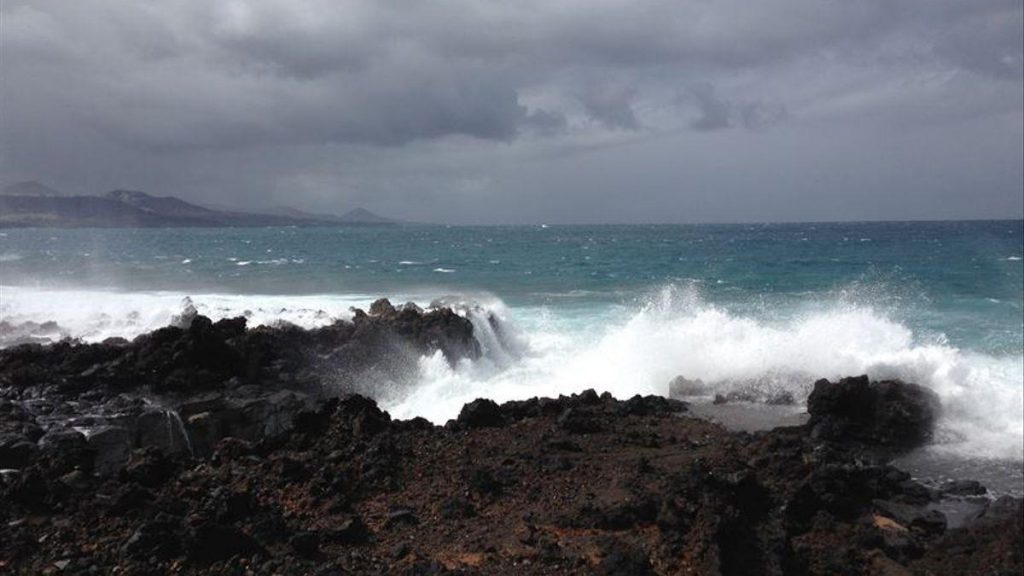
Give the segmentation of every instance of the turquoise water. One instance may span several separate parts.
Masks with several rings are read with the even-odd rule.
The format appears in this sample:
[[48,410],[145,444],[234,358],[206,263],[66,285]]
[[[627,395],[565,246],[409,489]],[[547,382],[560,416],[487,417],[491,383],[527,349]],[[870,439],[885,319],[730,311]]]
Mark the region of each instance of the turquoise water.
[[989,352],[1022,352],[1022,225],[1021,221],[978,222],[669,226],[531,227],[392,227],[305,229],[9,230],[0,239],[0,283],[7,285],[274,294],[459,294],[485,292],[498,296],[510,305],[546,305],[558,308],[607,303],[630,305],[667,285],[698,285],[704,300],[768,316],[788,307],[831,302],[838,298],[882,308],[923,335],[948,338],[952,344]]
[[[1024,442],[1024,265],[1024,222],[1016,221],[746,225],[485,227],[400,226],[309,229],[7,230],[0,232],[0,306],[7,336],[31,332],[35,338],[131,336],[167,323],[188,297],[199,310],[212,316],[248,315],[252,324],[285,321],[312,326],[348,316],[350,305],[365,306],[379,295],[426,304],[443,296],[473,318],[487,355],[477,362],[451,367],[435,358],[424,358],[414,385],[383,387],[382,402],[397,416],[422,415],[439,422],[455,414],[462,403],[482,395],[500,400],[571,392],[591,387],[617,394],[667,393],[667,381],[678,375],[703,379],[715,389],[789,390],[802,399],[813,379],[863,373],[916,381],[936,389],[946,408],[939,446],[950,451],[1020,460]],[[498,329],[482,320],[488,312],[500,320]]]

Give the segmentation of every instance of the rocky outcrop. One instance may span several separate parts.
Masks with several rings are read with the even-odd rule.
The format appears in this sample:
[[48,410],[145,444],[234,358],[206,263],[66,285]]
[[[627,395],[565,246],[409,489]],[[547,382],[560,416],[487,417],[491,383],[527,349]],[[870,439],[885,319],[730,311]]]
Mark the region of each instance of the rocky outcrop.
[[[116,476],[85,475],[72,459],[40,459],[0,482],[0,568],[16,573],[42,573],[59,566],[70,573],[308,573],[637,574],[907,574],[1018,573],[1021,569],[1020,500],[984,502],[976,520],[952,529],[932,505],[938,496],[895,468],[815,439],[806,425],[752,434],[729,432],[717,425],[685,416],[685,404],[651,396],[622,401],[590,391],[572,396],[498,404],[478,401],[466,406],[460,418],[441,428],[420,420],[394,421],[367,398],[354,396],[329,401],[298,415],[292,428],[256,442],[227,437],[217,443],[209,460],[199,461],[151,448],[132,452],[129,464]],[[89,447],[62,436],[42,449],[65,444],[73,451]],[[949,490],[977,491],[966,484]],[[578,418],[588,426],[564,425]]]
[[808,425],[816,439],[848,444],[860,444],[866,447],[898,452],[908,450],[930,441],[941,406],[936,393],[919,385],[890,380],[871,382],[867,376],[842,378],[836,384],[825,380],[817,380],[807,402],[807,408],[810,418]]
[[230,437],[254,442],[281,434],[290,427],[295,415],[314,406],[321,399],[352,392],[376,393],[376,384],[400,385],[414,373],[420,355],[440,352],[453,363],[463,358],[477,358],[481,354],[470,321],[447,308],[424,310],[408,305],[396,308],[386,300],[378,300],[367,313],[355,309],[353,319],[310,331],[291,326],[247,328],[244,317],[213,322],[189,307],[169,326],[128,341],[117,338],[93,345],[66,341],[50,345],[28,344],[0,350],[0,469],[25,468],[39,451],[43,436],[74,438],[94,457],[89,470],[111,475],[125,465],[131,450],[153,446],[170,455],[209,456],[222,438]]

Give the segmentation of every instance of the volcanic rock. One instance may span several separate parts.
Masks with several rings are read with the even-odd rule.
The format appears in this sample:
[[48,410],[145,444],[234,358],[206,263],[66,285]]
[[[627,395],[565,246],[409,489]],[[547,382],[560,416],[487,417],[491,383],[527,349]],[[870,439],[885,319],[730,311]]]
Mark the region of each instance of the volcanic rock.
[[841,443],[858,442],[871,447],[903,451],[919,446],[930,440],[940,409],[940,403],[936,393],[919,385],[895,381],[870,382],[866,376],[842,378],[836,384],[823,379],[816,382],[807,402],[810,419],[808,423],[814,438]]

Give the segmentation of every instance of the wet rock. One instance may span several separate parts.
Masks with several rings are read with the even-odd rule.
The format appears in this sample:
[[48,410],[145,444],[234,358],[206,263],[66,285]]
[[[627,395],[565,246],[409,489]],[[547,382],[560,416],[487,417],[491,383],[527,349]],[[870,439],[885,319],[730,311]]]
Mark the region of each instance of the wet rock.
[[76,430],[65,428],[55,427],[47,432],[38,442],[39,449],[56,468],[67,470],[77,467],[87,468],[91,470],[94,456],[94,452],[89,446],[84,434]]
[[939,490],[945,494],[960,496],[983,496],[988,492],[987,488],[979,482],[972,480],[955,480],[944,483]]
[[89,431],[87,437],[87,443],[95,452],[95,470],[98,474],[107,475],[118,471],[126,464],[133,445],[133,438],[129,430],[118,426],[101,426]]
[[938,535],[944,532],[947,524],[945,516],[939,511],[886,500],[875,500],[873,503],[876,510],[885,516],[892,519],[901,525],[920,530],[926,533]]
[[190,443],[185,429],[179,415],[170,409],[156,408],[150,408],[137,416],[134,423],[135,431],[134,446],[139,448],[150,447],[157,448],[168,454],[183,453],[189,452]]
[[188,433],[191,439],[194,453],[198,456],[205,457],[212,455],[217,444],[226,434],[222,428],[222,420],[211,412],[201,412],[189,416],[185,424]]
[[644,396],[636,395],[631,398],[623,402],[618,403],[617,408],[618,413],[622,415],[645,416],[673,414],[687,412],[687,403],[680,401],[657,396]]
[[845,378],[834,384],[825,379],[817,381],[808,400],[809,426],[815,439],[844,443],[852,441],[899,451],[911,449],[930,440],[940,408],[938,397],[930,390],[919,385],[893,381],[870,382],[866,376]]
[[395,314],[396,310],[387,298],[381,298],[372,303],[369,309],[369,314],[377,316],[384,315]]
[[504,425],[504,419],[501,408],[494,402],[488,399],[478,399],[463,406],[456,421],[461,426],[468,429],[490,427],[497,427]]
[[673,379],[669,384],[669,397],[674,398],[696,396],[705,396],[711,394],[711,390],[700,378],[692,380],[680,375]]

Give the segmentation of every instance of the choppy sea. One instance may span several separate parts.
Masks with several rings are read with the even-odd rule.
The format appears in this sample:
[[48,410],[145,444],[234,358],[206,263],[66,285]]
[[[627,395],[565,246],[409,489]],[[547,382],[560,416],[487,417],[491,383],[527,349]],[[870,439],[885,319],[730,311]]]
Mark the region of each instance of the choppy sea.
[[[166,324],[189,302],[211,318],[246,315],[251,325],[287,322],[313,327],[351,316],[350,306],[365,307],[379,296],[426,305],[438,300],[458,305],[473,319],[486,356],[451,368],[440,356],[422,357],[415,382],[393,387],[382,381],[380,401],[396,417],[423,416],[438,423],[455,416],[462,404],[478,397],[506,400],[595,389],[619,396],[668,393],[668,382],[677,376],[702,380],[714,391],[789,392],[801,403],[815,379],[867,374],[873,378],[900,378],[930,387],[943,399],[943,417],[934,445],[914,457],[911,467],[952,469],[963,467],[1019,494],[1024,436],[1024,221],[642,226],[540,226],[484,227],[406,226],[325,228],[68,230],[10,229],[0,231],[0,346],[22,339],[130,337]],[[501,318],[497,326],[482,320],[482,310]]]

